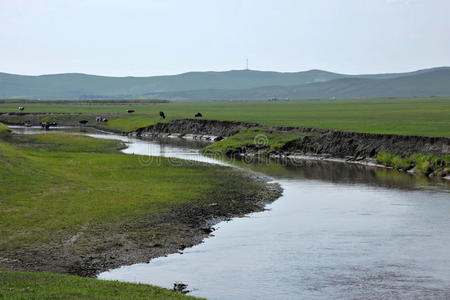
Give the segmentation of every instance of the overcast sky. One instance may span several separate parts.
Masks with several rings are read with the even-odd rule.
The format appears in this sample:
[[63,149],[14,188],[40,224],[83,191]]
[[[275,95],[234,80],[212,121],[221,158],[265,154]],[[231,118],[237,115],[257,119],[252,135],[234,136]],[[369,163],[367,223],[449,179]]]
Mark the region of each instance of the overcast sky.
[[321,69],[344,73],[369,73],[409,71],[428,67],[450,65],[450,0],[166,0],[0,0],[0,72],[23,74],[41,74],[75,72],[119,76],[138,76],[180,73],[190,71],[244,69],[247,57],[251,69],[259,70],[294,71]]

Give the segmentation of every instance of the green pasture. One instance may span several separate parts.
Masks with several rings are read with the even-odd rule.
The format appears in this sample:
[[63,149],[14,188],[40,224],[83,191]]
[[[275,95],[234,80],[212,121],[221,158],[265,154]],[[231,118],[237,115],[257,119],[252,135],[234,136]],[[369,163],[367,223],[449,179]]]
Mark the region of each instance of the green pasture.
[[[80,112],[100,114],[113,113],[120,113],[119,118],[109,122],[105,127],[117,130],[129,131],[141,127],[150,125],[160,121],[158,112],[163,110],[169,119],[193,118],[195,113],[201,112],[205,119],[232,120],[260,123],[264,125],[300,126],[335,129],[360,132],[434,136],[450,136],[450,98],[415,98],[413,99],[384,99],[362,100],[325,100],[269,101],[198,101],[186,102],[182,101],[159,104],[72,104],[62,104],[58,102],[51,104],[24,103],[25,112]],[[11,103],[7,102],[0,104],[0,112],[15,112],[20,103]],[[128,108],[137,111],[131,115],[125,113]]]
[[90,278],[86,278],[61,274],[43,273],[0,271],[0,299],[20,300],[25,299],[43,300],[52,299],[68,300],[73,299],[88,299],[97,300],[101,299],[116,300],[164,300],[187,299],[199,299],[193,297],[182,295],[165,289],[143,284],[136,284],[113,281],[106,281]]

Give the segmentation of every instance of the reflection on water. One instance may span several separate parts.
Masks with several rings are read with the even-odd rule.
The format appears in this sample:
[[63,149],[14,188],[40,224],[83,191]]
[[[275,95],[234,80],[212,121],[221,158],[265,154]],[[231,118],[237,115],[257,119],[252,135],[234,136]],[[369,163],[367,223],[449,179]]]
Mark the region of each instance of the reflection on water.
[[448,183],[377,168],[332,162],[314,161],[296,161],[295,164],[256,161],[252,165],[236,160],[232,161],[203,156],[198,153],[196,145],[164,143],[139,140],[121,136],[89,133],[92,137],[121,139],[130,146],[123,152],[130,153],[191,159],[195,161],[234,165],[272,176],[284,189],[284,195],[269,206],[267,211],[231,221],[218,224],[213,236],[204,243],[185,250],[183,254],[175,254],[153,260],[149,263],[127,266],[100,274],[99,278],[148,283],[170,288],[176,280],[188,284],[194,295],[215,299],[449,299],[450,293],[450,200]]
[[313,160],[298,160],[292,161],[284,159],[280,159],[256,158],[240,160],[215,157],[217,159],[241,167],[245,168],[274,177],[282,179],[295,179],[324,180],[332,183],[361,184],[391,188],[406,189],[417,189],[448,190],[450,193],[450,182],[440,179],[430,179],[426,177],[378,167],[373,167],[357,164],[349,164],[341,162]]

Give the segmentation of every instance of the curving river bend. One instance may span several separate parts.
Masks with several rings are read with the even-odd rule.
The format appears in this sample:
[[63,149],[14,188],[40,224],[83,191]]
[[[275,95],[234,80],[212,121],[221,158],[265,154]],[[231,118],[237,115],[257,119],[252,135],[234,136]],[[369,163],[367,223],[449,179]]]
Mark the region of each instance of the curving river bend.
[[[188,285],[192,295],[216,299],[450,299],[450,183],[429,180],[387,170],[363,166],[331,162],[311,161],[298,161],[292,164],[262,162],[250,164],[239,162],[228,162],[202,156],[197,152],[199,144],[179,141],[147,141],[103,133],[83,133],[94,137],[118,139],[127,143],[128,147],[123,153],[172,157],[248,168],[270,176],[284,188],[284,195],[273,203],[267,206],[268,210],[217,225],[214,235],[201,244],[169,256],[155,259],[148,263],[126,266],[100,274],[99,278],[152,284],[170,288],[178,280]],[[22,133],[36,133],[37,129],[16,129]]]

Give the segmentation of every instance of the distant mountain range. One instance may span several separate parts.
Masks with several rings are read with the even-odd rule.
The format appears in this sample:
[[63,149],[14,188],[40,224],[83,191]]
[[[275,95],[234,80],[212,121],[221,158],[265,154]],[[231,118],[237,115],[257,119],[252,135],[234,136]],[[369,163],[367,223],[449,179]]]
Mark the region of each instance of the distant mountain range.
[[416,97],[450,96],[450,67],[442,67],[403,73],[352,75],[334,73],[320,70],[313,70],[302,72],[288,73],[247,70],[239,70],[220,72],[191,72],[178,75],[143,77],[108,77],[74,73],[34,76],[17,75],[4,73],[0,73],[0,98],[47,99],[92,99],[149,98],[179,100],[239,100],[274,99],[324,99],[359,98]]

